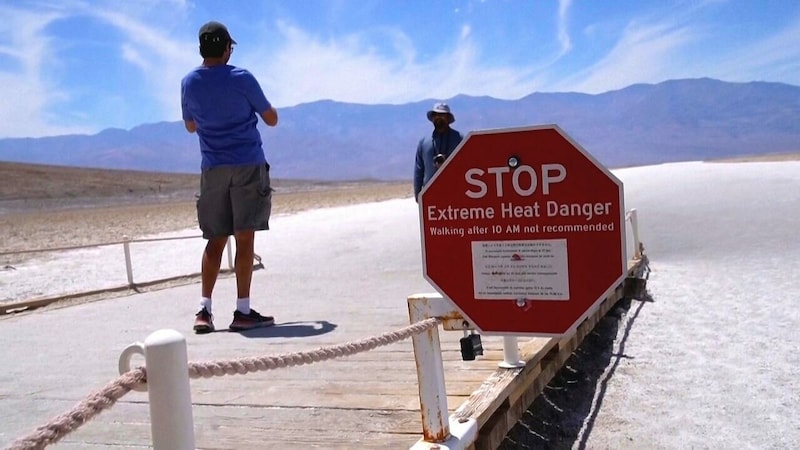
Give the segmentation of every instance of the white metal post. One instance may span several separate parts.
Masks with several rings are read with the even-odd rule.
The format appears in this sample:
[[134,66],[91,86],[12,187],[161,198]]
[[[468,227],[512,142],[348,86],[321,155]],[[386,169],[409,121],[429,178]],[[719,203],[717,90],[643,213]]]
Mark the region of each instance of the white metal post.
[[148,336],[144,342],[151,424],[152,442],[154,450],[195,450],[195,446],[187,351],[185,338],[178,331],[166,329],[157,331]]
[[229,236],[226,244],[227,250],[227,252],[228,266],[230,270],[234,270],[234,261],[232,249],[231,239]]
[[499,367],[504,368],[517,368],[524,367],[525,363],[520,360],[518,341],[516,336],[503,336],[504,362],[499,363]]
[[130,239],[127,235],[123,235],[123,244],[125,259],[128,286],[132,287],[134,286],[132,269],[132,265],[130,251]]
[[145,338],[144,345],[134,344],[125,349],[120,360],[120,374],[129,369],[131,353],[144,353],[145,365],[147,369],[147,391],[150,404],[150,431],[152,435],[154,450],[194,450],[194,420],[192,416],[192,397],[189,388],[189,365],[186,350],[186,339],[175,330],[158,330]]
[[637,210],[634,208],[630,210],[630,219],[632,231],[634,242],[634,259],[639,259],[642,257],[641,248],[639,237],[638,223]]
[[134,387],[134,391],[148,391],[151,423],[152,447],[156,450],[195,450],[192,408],[188,369],[188,361],[185,338],[176,330],[162,329],[149,335],[143,343],[133,343],[123,350],[119,359],[119,373],[123,374],[131,370],[131,359],[134,354],[144,355],[147,375],[147,382]]

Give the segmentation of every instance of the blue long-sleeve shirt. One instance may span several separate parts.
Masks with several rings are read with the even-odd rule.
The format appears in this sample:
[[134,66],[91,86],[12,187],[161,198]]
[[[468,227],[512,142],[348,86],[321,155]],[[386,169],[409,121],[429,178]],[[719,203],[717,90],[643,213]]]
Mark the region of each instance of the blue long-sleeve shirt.
[[414,175],[414,194],[416,199],[423,187],[433,176],[437,169],[434,163],[434,159],[437,154],[443,154],[447,158],[455,149],[459,145],[463,138],[459,131],[452,129],[448,129],[447,132],[439,134],[434,132],[429,136],[423,137],[419,142],[416,152]]

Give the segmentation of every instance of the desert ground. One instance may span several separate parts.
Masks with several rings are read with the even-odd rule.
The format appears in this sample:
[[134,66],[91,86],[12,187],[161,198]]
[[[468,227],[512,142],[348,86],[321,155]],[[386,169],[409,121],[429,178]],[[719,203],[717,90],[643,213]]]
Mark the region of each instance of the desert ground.
[[[722,288],[743,276],[743,271],[718,269],[719,262],[711,258],[702,272],[694,275],[686,293],[677,282],[693,273],[681,258],[668,252],[653,260],[656,276],[649,295],[641,302],[622,301],[596,327],[508,435],[501,449],[535,448],[795,448],[797,423],[797,413],[785,414],[796,402],[796,363],[782,350],[793,347],[794,325],[790,315],[776,316],[772,308],[752,307],[754,299],[747,290],[724,292]],[[132,237],[196,226],[193,198],[198,180],[194,175],[95,173],[52,168],[39,178],[48,179],[47,188],[25,191],[23,167],[0,166],[0,254],[14,248],[54,247],[117,240],[122,233]],[[275,214],[290,214],[296,211],[412,196],[409,181],[388,182],[368,181],[330,183],[276,180]],[[800,161],[800,153],[720,160],[722,162]],[[750,275],[754,284],[775,284],[773,291],[792,285],[790,280],[778,283]],[[703,344],[673,348],[677,339],[702,340]],[[733,268],[737,269],[751,257],[735,254]],[[680,247],[699,251],[689,235]],[[105,184],[87,181],[106,175]],[[770,305],[781,299],[778,293],[768,299]],[[773,339],[771,332],[784,333],[782,339]],[[766,417],[771,422],[752,426]],[[662,197],[669,197],[670,192],[658,192]],[[780,327],[763,328],[772,322]]]
[[[0,254],[15,251],[93,244],[118,241],[124,236],[135,237],[196,227],[195,193],[199,191],[199,175],[91,169],[10,163],[0,163],[0,245]],[[411,181],[385,181],[367,180],[332,182],[328,181],[273,179],[273,215],[288,214],[310,209],[354,204],[409,197],[413,194]]]
[[[199,189],[199,175],[83,168],[0,162],[0,264],[4,253],[120,241],[125,236],[131,238],[197,227],[195,197]],[[343,181],[294,180],[273,179],[273,215],[289,214],[310,209],[365,203],[413,196],[411,180],[393,181],[369,180]],[[721,158],[718,162],[784,161],[800,160],[800,152]]]
[[[0,162],[0,254],[24,250],[83,245],[120,241],[124,235],[133,238],[159,233],[187,229],[196,226],[195,194],[199,191],[199,175],[81,168]],[[391,181],[368,180],[346,181],[285,180],[274,179],[273,215],[288,214],[310,209],[356,204],[413,196],[411,180]],[[800,159],[799,152],[722,159],[718,162],[787,161]]]

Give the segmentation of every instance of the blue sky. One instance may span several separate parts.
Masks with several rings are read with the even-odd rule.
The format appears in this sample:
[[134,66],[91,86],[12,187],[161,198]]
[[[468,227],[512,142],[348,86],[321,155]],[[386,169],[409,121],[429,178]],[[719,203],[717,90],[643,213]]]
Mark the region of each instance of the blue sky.
[[549,0],[527,1],[495,0],[392,1],[380,0],[217,1],[205,0],[0,0],[2,40],[0,44],[0,82],[3,92],[0,108],[0,137],[33,137],[77,133],[93,134],[110,127],[128,129],[143,123],[180,120],[179,84],[183,74],[201,62],[197,49],[197,28],[210,19],[224,22],[238,42],[231,63],[253,71],[269,99],[279,108],[323,99],[366,104],[398,104],[429,99],[444,99],[459,94],[515,99],[534,92],[567,92],[600,93],[638,83],[655,83],[669,79],[708,77],[734,82],[769,81],[800,85],[800,2],[796,0]]

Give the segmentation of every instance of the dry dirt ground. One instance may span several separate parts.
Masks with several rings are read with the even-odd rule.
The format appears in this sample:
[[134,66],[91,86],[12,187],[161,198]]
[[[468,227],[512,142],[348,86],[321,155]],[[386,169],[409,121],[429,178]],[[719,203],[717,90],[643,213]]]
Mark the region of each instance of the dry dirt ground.
[[[0,162],[0,270],[13,260],[26,259],[27,255],[8,254],[20,251],[119,242],[124,235],[131,238],[197,227],[195,204],[195,194],[199,188],[199,175],[77,168]],[[347,182],[331,182],[277,179],[272,181],[275,189],[273,213],[279,215],[310,209],[408,197],[412,195],[411,181],[383,181],[367,180]],[[777,161],[800,160],[800,152],[724,159],[719,162]]]
[[[134,238],[146,235],[196,227],[195,193],[199,190],[199,175],[79,168],[0,162],[0,255],[7,252],[121,241],[123,235]],[[287,214],[308,209],[361,203],[413,196],[411,181],[382,181],[370,180],[339,182],[275,179],[274,186],[273,214]],[[800,160],[800,152],[723,159],[719,162]]]
[[[81,245],[119,241],[124,234],[132,238],[146,235],[196,227],[195,193],[199,190],[199,175],[89,169],[10,163],[0,163],[0,254],[15,251]],[[338,206],[412,196],[411,181],[379,181],[371,180],[339,182],[292,180],[274,180],[273,215],[286,214],[314,208]]]

